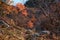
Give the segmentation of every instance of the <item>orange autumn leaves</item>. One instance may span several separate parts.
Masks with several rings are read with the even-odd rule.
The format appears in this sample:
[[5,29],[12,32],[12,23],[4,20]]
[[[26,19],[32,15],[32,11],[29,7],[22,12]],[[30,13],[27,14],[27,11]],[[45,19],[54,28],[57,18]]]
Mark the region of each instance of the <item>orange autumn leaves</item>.
[[[13,6],[7,6],[7,5],[3,4],[4,9],[8,11],[5,11],[7,14],[10,14],[10,12],[14,12],[15,13],[18,14],[19,11],[22,13],[22,15],[27,16],[28,13],[27,13],[26,7],[20,3],[18,3],[16,4],[16,7]],[[16,7],[18,7],[18,9]],[[19,10],[18,9],[19,9]]]
[[29,28],[33,28],[33,26],[34,26],[32,21],[29,21],[27,25]]
[[20,3],[18,3],[15,5],[19,8],[19,12],[20,10],[22,14],[26,16],[28,15],[26,14],[28,14],[25,6]]
[[[3,7],[3,10],[5,10],[5,11],[3,11],[4,12],[4,14],[12,14],[12,15],[14,14],[15,15],[18,14],[20,11],[23,17],[24,16],[25,18],[28,17],[27,15],[29,14],[28,14],[25,6],[19,3],[16,5],[16,7],[4,4],[2,6]],[[35,16],[33,15],[33,17],[30,20],[28,20],[28,22],[27,22],[27,27],[32,28],[34,27],[34,22],[35,22]],[[10,23],[10,24],[14,24],[15,22],[13,22],[13,20],[8,19],[9,20],[9,22],[7,21],[8,23]],[[10,23],[12,21],[12,23]],[[1,3],[0,4],[1,4]],[[19,10],[18,9],[19,9]],[[26,17],[25,16],[26,16]],[[27,20],[26,20],[27,21]]]
[[[23,15],[27,16],[28,14],[25,6],[20,3],[19,2],[16,6],[20,9],[18,10],[21,11]],[[34,16],[27,22],[27,27],[32,28],[34,27],[34,21],[36,20]]]
[[29,28],[33,28],[34,27],[34,23],[36,20],[37,19],[33,16],[28,22],[27,25]]
[[14,14],[18,14],[18,10],[13,6],[5,5],[7,4],[2,4],[2,6],[5,11],[4,12],[5,14],[9,14],[14,12]]

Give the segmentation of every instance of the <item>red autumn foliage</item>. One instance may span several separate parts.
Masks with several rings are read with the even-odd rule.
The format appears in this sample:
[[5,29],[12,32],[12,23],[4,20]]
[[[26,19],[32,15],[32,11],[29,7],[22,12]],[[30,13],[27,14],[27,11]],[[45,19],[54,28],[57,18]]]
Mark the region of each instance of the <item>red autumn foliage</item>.
[[29,21],[27,25],[28,25],[29,28],[33,28],[33,26],[34,26],[32,21]]
[[23,12],[21,13],[26,16],[27,16],[28,13],[27,12],[26,8],[23,4],[19,3],[16,4],[16,6],[20,9],[18,10]]

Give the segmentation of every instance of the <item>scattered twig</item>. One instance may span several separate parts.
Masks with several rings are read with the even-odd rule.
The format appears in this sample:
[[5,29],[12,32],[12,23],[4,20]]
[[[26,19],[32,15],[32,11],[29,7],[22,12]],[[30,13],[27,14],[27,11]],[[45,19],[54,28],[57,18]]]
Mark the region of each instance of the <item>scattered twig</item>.
[[8,27],[10,27],[10,25],[4,21],[2,20],[0,20],[2,23]]

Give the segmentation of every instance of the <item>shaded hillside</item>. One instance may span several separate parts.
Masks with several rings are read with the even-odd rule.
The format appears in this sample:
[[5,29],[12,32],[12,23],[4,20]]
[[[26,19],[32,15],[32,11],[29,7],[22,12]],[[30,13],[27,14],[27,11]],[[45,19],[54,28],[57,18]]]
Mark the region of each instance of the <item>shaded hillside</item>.
[[[29,2],[27,3],[29,4],[25,4],[26,6],[25,8],[25,6],[18,3],[16,6],[12,6],[8,5],[3,2],[0,1],[0,27],[1,33],[0,31],[1,35],[1,38],[0,36],[1,40],[5,39],[4,40],[8,39],[6,40],[9,40],[10,37],[10,40],[36,40],[34,39],[39,40],[45,40],[43,39],[48,40],[52,40],[50,39],[55,40],[59,40],[60,35],[59,37],[60,33],[59,35],[60,31],[60,11],[59,6],[60,8],[60,2],[56,2],[56,0],[54,1],[47,1],[49,0],[45,1],[41,0],[42,1],[36,0],[35,1],[33,0],[29,1],[32,2],[32,6],[33,4],[32,8]],[[36,3],[37,2],[39,3]]]
[[[60,16],[60,12],[59,11],[60,11],[59,7],[60,7],[60,1],[59,0],[30,0],[24,5],[27,6],[28,8],[32,8],[32,11],[34,11],[34,15],[35,15],[35,17],[37,17],[38,20],[39,20],[40,24],[39,24],[41,27],[45,28],[45,29],[50,30],[54,32],[55,31],[58,32],[58,31],[60,32],[59,29],[60,29],[60,17],[59,16]],[[33,10],[34,9],[34,10]],[[37,9],[37,10],[36,10]],[[35,10],[36,10],[36,11]],[[53,30],[54,30],[54,31]]]
[[[53,31],[54,32],[56,31],[56,32],[59,31],[59,29],[60,27],[59,26],[60,26],[60,17],[59,16],[60,16],[59,10],[60,11],[59,9],[59,5],[60,3],[59,2],[58,3],[54,1],[54,2],[46,1],[46,3],[44,1],[42,1],[41,5],[39,4],[40,6],[38,8],[37,7],[36,8],[34,7],[34,8],[27,8],[21,11],[20,11],[19,6],[17,7],[6,5],[5,3],[0,4],[1,5],[1,8],[0,9],[1,9],[1,15],[0,16],[2,17],[0,19],[1,19],[7,22],[7,23],[11,25],[17,25],[18,26],[26,27],[27,28],[28,27],[28,28],[31,27],[31,28],[35,28],[37,31],[39,27],[41,29],[41,28],[45,30]],[[24,12],[24,10],[27,10],[27,16],[25,16],[22,14],[22,11]],[[47,2],[50,4],[47,4]],[[13,21],[13,23],[11,21]],[[8,19],[6,20],[6,19]],[[49,28],[49,27],[51,27]],[[33,2],[33,1],[32,1]],[[50,3],[49,2],[50,2]],[[45,3],[45,4],[44,3]]]

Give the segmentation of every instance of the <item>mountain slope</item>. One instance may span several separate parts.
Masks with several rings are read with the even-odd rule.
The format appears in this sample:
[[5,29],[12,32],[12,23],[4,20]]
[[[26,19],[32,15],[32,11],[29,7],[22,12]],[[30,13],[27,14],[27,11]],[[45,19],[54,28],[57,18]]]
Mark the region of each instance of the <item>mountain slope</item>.
[[[38,7],[36,7],[34,6],[34,7],[25,7],[24,5],[20,6],[20,4],[17,4],[17,6],[10,6],[10,5],[5,4],[5,3],[0,1],[0,26],[1,28],[0,28],[2,32],[1,33],[2,34],[1,36],[3,35],[4,38],[8,38],[11,37],[11,35],[14,35],[12,37],[13,37],[12,40],[15,39],[16,40],[17,39],[17,40],[20,40],[20,38],[22,38],[22,40],[24,40],[24,36],[25,38],[27,40],[27,39],[35,40],[33,39],[33,36],[35,38],[35,36],[36,36],[37,40],[42,40],[42,39],[51,40],[52,39],[52,40],[59,40],[57,38],[58,35],[60,35],[59,33],[60,33],[60,9],[59,8],[60,7],[60,3],[59,2],[57,3],[52,2],[50,3],[48,2],[49,4],[47,5],[47,3],[45,3],[42,1],[41,5],[38,6]],[[46,31],[49,31],[51,34],[45,33]],[[20,35],[22,36],[23,35],[23,37],[20,37]],[[5,35],[3,35],[2,33],[4,33]],[[23,8],[20,8],[20,7],[23,7]],[[24,9],[21,11],[21,9]],[[43,35],[45,38],[43,38]],[[7,37],[9,35],[9,37]],[[26,14],[28,14],[26,15]],[[41,32],[41,31],[43,31]],[[21,32],[21,34],[20,33]],[[22,32],[24,32],[22,33]],[[44,34],[46,34],[44,35]],[[1,37],[1,38],[3,38]],[[46,37],[48,37],[46,38]],[[45,4],[46,4],[46,5]],[[25,9],[26,8],[26,9]],[[3,23],[2,23],[3,22]],[[3,31],[2,30],[3,30]],[[7,35],[8,34],[8,35]],[[22,34],[22,35],[21,34]],[[28,34],[28,35],[27,35]],[[7,35],[7,36],[6,36]],[[37,36],[36,35],[37,35]],[[6,36],[6,37],[5,37]],[[16,39],[15,39],[16,38]],[[7,39],[8,40],[8,39]],[[11,40],[11,39],[10,40]]]

